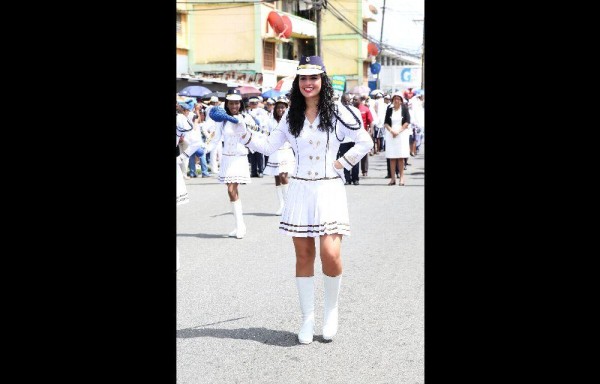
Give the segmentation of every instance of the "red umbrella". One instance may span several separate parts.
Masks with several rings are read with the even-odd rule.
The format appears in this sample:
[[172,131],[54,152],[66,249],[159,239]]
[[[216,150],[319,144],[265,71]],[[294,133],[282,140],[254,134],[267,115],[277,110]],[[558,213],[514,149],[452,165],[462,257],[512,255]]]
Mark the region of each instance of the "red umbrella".
[[260,96],[262,92],[258,89],[256,87],[250,86],[242,86],[235,89],[239,90],[243,97],[258,96]]

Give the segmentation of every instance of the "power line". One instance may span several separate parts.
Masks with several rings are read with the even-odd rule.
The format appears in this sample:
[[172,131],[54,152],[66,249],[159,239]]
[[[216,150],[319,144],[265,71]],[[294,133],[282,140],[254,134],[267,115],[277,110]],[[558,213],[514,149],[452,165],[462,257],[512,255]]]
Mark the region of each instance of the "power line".
[[[333,5],[331,1],[325,1],[321,0],[323,8],[329,10],[332,15],[354,32],[371,42],[377,44],[383,51],[383,49],[399,55],[405,55],[418,57],[418,53],[412,53],[407,50],[404,50],[390,44],[384,43],[376,38],[369,35],[347,18],[344,13],[339,10]],[[222,1],[218,3],[208,3],[200,1],[177,1],[177,3],[184,4],[232,4],[231,6],[218,8],[211,7],[204,9],[194,9],[186,10],[186,12],[199,12],[219,10],[230,9],[251,6],[258,3],[273,3],[280,0],[258,0],[256,1]],[[391,8],[385,8],[389,10]]]
[[253,3],[251,4],[260,3],[272,3],[278,1],[282,1],[280,0],[259,0],[257,1],[221,1],[217,2],[195,1],[176,1],[176,3],[183,4],[228,4]]
[[369,41],[379,45],[381,48],[400,55],[405,55],[418,57],[418,55],[399,49],[396,47],[389,44],[384,43],[376,38],[371,36],[364,32],[358,27],[345,17],[331,2],[327,2],[326,8],[330,11],[330,13],[353,31]]

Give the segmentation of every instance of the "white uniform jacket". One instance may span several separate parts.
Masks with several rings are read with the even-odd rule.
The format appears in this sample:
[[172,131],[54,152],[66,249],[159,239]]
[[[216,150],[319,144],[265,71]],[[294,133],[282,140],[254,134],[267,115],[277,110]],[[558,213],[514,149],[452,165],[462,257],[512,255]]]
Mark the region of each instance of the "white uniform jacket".
[[[229,156],[239,156],[248,154],[248,150],[239,140],[242,134],[236,133],[235,126],[238,125],[228,121],[222,122],[216,122],[211,120],[210,124],[214,124],[214,127],[207,126],[208,131],[214,130],[215,134],[207,146],[206,152],[211,152],[222,140],[224,143],[222,155]],[[256,128],[256,125],[253,119],[250,115],[243,113],[235,116],[237,119],[244,122],[248,128]]]
[[[294,137],[289,131],[287,120],[288,111],[286,111],[279,124],[268,136],[255,132],[249,132],[242,141],[251,149],[262,153],[268,156],[277,150],[287,141],[294,151],[297,165],[292,178],[310,180],[329,179],[339,177],[333,168],[333,162],[337,159],[349,171],[362,157],[368,153],[373,146],[373,141],[360,122],[360,115],[354,116],[347,108],[339,108],[338,115],[346,124],[355,129],[348,128],[334,117],[335,128],[333,132],[326,132],[316,129],[320,121],[319,115],[311,125],[306,118],[302,131],[298,137]],[[345,155],[338,159],[336,156],[341,142],[346,136],[356,143]],[[251,133],[252,137],[248,138]]]
[[184,115],[180,113],[176,117],[176,145],[178,144],[181,137],[186,141],[188,145],[184,152],[182,153],[189,157],[192,155],[200,148],[206,147],[206,143],[204,141],[199,127],[194,125],[189,118]]

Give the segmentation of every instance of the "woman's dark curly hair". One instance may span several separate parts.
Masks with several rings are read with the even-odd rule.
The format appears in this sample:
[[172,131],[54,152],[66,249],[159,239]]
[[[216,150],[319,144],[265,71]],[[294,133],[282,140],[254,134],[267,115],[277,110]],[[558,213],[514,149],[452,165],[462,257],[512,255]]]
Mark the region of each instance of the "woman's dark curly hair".
[[[334,90],[331,82],[326,73],[321,73],[321,89],[319,95],[318,107],[320,119],[319,130],[332,132],[334,129],[333,117],[337,112],[337,106],[333,100]],[[299,75],[297,75],[292,84],[290,99],[290,105],[287,117],[290,132],[294,137],[298,137],[303,127],[305,119],[306,101],[299,88]]]

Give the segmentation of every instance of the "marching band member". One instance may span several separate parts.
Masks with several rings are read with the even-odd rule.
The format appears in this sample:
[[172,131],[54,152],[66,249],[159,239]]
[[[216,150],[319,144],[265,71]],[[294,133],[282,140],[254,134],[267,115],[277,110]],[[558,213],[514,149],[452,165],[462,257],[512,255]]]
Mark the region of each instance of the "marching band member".
[[[176,116],[176,148],[182,140],[187,143],[186,149],[176,157],[176,205],[178,206],[189,202],[189,197],[184,180],[184,173],[179,164],[188,164],[190,155],[194,153],[200,148],[205,146],[197,127],[195,129],[194,124],[191,120],[192,117],[191,112],[195,104],[193,99],[185,99],[177,102],[177,108],[178,112]],[[180,266],[180,255],[178,247],[176,253],[176,271]]]
[[[269,156],[264,172],[265,175],[270,175],[274,176],[277,195],[279,200],[279,207],[276,212],[277,216],[282,214],[287,194],[288,184],[288,174],[293,172],[295,165],[295,157],[290,144],[286,141],[279,149]],[[285,96],[281,96],[277,100],[271,117],[268,122],[268,133],[273,132],[279,124],[288,106],[288,101]]]
[[[324,313],[322,335],[325,340],[332,340],[338,329],[338,298],[342,277],[341,245],[342,237],[350,234],[349,216],[342,169],[349,169],[371,150],[373,142],[367,131],[361,128],[361,118],[349,109],[340,106],[333,101],[333,88],[320,56],[302,56],[298,65],[290,96],[290,105],[276,129],[268,136],[248,130],[242,121],[234,127],[240,141],[251,149],[269,155],[275,152],[287,141],[294,151],[297,167],[291,176],[287,197],[279,225],[280,233],[291,236],[296,253],[296,282],[302,314],[302,323],[298,336],[299,343],[306,344],[313,342],[314,328],[314,266],[316,255],[315,238],[319,236],[319,245],[324,283]],[[346,136],[355,141],[355,146],[338,159],[336,155],[340,144]]]
[[218,178],[219,182],[227,185],[227,190],[235,219],[236,228],[227,235],[241,239],[246,235],[246,227],[243,218],[242,204],[239,196],[238,185],[251,183],[248,159],[248,149],[243,145],[239,143],[239,133],[235,132],[234,128],[240,121],[250,128],[257,129],[254,119],[245,112],[241,94],[239,90],[229,90],[226,96],[225,109],[216,106],[212,107],[209,113],[214,125],[214,135],[207,146],[207,152],[211,152],[216,146],[224,142]]
[[191,156],[200,148],[205,148],[206,144],[202,138],[202,134],[198,125],[198,122],[192,120],[193,116],[192,110],[194,109],[196,102],[193,98],[189,98],[183,101],[178,101],[177,105],[179,113],[176,116],[176,143],[184,142],[186,144],[185,148],[178,157],[178,164],[182,164],[187,165]]

